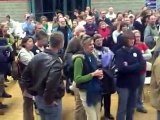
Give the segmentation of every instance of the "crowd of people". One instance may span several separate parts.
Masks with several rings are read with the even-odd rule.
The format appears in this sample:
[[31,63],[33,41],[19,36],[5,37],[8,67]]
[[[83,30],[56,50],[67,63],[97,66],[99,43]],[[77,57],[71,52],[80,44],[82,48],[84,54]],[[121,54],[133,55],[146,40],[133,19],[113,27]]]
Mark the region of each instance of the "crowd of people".
[[[142,96],[146,73],[147,62],[153,63],[153,66],[151,78],[151,102],[153,106],[157,111],[157,120],[160,120],[160,91],[159,79],[160,59],[159,55],[160,49],[159,39],[160,25],[160,15],[158,11],[152,10],[145,7],[138,13],[135,13],[131,10],[128,11],[115,13],[113,8],[111,6],[106,12],[105,10],[99,11],[95,9],[92,10],[87,6],[85,11],[74,10],[72,16],[64,15],[61,11],[57,11],[52,22],[48,22],[47,17],[43,15],[37,22],[31,14],[26,14],[24,23],[22,23],[20,28],[22,35],[17,34],[15,26],[15,21],[11,19],[9,15],[6,16],[6,21],[1,24],[0,29],[0,97],[5,98],[11,98],[12,96],[5,91],[5,81],[8,81],[6,76],[12,76],[15,81],[18,77],[18,82],[22,92],[23,98],[23,120],[34,120],[34,109],[38,110],[41,120],[61,120],[62,107],[62,98],[66,92],[74,96],[75,98],[75,105],[74,120],[101,120],[101,107],[104,107],[104,120],[134,120],[134,111],[144,113],[148,112],[144,105]],[[117,115],[113,116],[110,111],[111,103],[111,97],[116,91],[118,95],[118,102]],[[0,110],[1,114],[4,114],[3,110],[9,106],[0,102]],[[16,43],[20,38],[21,44],[17,54],[17,48]],[[66,84],[64,86],[64,79]]]

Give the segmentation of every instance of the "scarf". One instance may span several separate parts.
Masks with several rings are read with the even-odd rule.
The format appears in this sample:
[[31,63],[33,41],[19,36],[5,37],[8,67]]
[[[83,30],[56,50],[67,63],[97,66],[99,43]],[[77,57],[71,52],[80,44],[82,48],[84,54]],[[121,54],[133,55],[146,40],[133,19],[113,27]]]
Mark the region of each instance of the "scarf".
[[[93,77],[92,81],[91,79],[87,86],[86,91],[86,96],[87,94],[86,99],[86,101],[88,106],[92,106],[93,104],[93,106],[97,104],[101,99],[101,94],[102,90],[101,88],[101,84],[100,80],[96,77]],[[93,56],[95,55],[86,55],[85,53],[85,59],[86,63],[90,66],[91,71],[92,71],[94,72],[97,68],[97,62],[95,57]]]

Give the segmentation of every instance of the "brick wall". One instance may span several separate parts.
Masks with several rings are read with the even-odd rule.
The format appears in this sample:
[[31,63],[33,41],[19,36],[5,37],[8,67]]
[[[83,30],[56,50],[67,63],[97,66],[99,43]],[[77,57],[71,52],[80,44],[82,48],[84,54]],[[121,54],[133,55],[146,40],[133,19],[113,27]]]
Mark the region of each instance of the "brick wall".
[[28,12],[29,12],[29,0],[0,0],[0,21],[2,21],[6,18],[4,17],[9,14],[11,17],[12,18],[16,20],[21,21],[24,19],[24,15]]
[[115,11],[122,11],[132,9],[130,10],[139,11],[144,5],[144,0],[90,0],[92,1],[91,4],[92,8],[96,8],[100,10],[107,10],[109,6],[110,8],[110,6],[114,7]]

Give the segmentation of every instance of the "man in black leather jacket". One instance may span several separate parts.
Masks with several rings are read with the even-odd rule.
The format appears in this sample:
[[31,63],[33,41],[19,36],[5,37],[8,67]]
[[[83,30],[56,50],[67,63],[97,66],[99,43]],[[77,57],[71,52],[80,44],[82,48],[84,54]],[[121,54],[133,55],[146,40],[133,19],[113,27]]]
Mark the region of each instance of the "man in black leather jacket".
[[64,95],[64,86],[62,78],[62,67],[63,69],[62,61],[59,57],[58,55],[58,51],[63,48],[64,44],[64,35],[60,32],[56,32],[51,35],[50,40],[50,48],[45,50],[44,52],[38,54],[33,58],[24,71],[21,82],[22,86],[31,94],[35,96],[35,98],[36,104],[39,110],[41,118],[44,120],[61,120],[61,112],[62,108],[61,99]]

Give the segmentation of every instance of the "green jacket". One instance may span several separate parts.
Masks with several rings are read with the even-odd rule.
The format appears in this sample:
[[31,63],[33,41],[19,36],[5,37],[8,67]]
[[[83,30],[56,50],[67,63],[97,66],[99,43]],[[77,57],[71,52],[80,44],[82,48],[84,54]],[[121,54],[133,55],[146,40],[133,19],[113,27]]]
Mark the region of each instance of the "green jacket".
[[73,55],[73,58],[72,56],[74,63],[74,81],[78,84],[87,82],[91,80],[92,80],[93,77],[92,77],[91,73],[86,75],[83,75],[83,71],[84,67],[83,65],[84,55],[80,54],[76,54],[78,55]]

